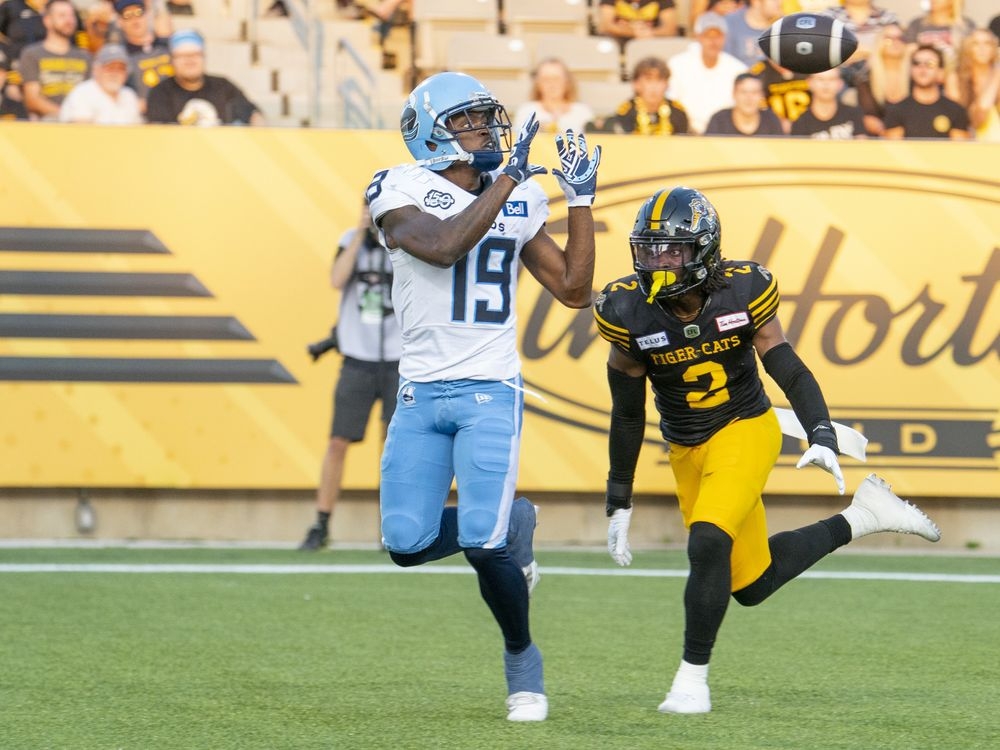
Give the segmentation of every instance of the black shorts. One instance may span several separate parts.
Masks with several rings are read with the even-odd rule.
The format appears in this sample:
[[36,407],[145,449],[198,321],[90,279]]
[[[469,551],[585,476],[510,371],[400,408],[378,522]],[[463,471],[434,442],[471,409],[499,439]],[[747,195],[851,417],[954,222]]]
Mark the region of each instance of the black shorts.
[[382,422],[387,425],[395,409],[398,384],[398,362],[370,362],[344,357],[339,378],[334,393],[333,417],[330,436],[343,438],[355,442],[361,441],[364,437],[371,412],[376,400],[382,400]]

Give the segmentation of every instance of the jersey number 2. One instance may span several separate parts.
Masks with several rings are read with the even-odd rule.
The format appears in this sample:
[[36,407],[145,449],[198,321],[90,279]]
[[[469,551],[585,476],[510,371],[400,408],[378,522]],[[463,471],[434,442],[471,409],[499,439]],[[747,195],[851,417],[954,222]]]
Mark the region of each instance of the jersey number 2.
[[699,381],[703,375],[708,375],[710,379],[707,390],[691,391],[686,396],[689,406],[694,409],[711,408],[728,401],[730,397],[728,389],[724,387],[728,379],[727,374],[720,363],[709,360],[691,366],[686,369],[683,375],[684,381],[694,383]]
[[456,322],[466,322],[469,291],[470,264],[472,266],[473,282],[472,295],[477,285],[497,285],[501,296],[499,309],[492,308],[490,300],[480,298],[474,300],[473,323],[501,324],[506,322],[511,312],[511,294],[512,266],[516,244],[513,239],[501,237],[486,237],[479,246],[456,263],[453,268],[453,281],[452,320]]

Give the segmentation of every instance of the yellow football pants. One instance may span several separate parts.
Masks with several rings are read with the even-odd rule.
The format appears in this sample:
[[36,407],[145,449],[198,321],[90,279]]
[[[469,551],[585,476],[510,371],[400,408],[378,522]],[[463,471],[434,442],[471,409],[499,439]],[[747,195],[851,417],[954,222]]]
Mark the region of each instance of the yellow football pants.
[[766,413],[756,418],[735,421],[722,429],[703,444],[691,447],[669,444],[669,459],[677,484],[677,493],[682,516],[687,529],[695,522],[709,522],[719,527],[733,538],[733,547],[731,557],[732,591],[739,590],[756,580],[771,563],[765,510],[761,498],[766,481],[780,453],[781,433],[774,411],[770,408]]

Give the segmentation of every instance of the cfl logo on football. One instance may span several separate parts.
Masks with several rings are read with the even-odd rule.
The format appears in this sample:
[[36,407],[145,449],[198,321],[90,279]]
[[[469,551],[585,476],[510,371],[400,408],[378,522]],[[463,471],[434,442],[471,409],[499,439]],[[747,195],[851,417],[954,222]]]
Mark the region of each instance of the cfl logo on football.
[[808,16],[803,16],[796,19],[795,26],[799,29],[811,29],[816,26],[816,22],[815,18]]

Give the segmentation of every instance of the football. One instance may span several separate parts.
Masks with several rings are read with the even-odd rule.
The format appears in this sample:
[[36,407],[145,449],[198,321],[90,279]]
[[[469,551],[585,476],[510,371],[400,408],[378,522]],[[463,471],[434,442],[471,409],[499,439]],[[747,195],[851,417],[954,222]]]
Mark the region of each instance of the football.
[[759,38],[758,44],[766,56],[778,65],[798,73],[807,74],[822,72],[839,66],[851,56],[857,48],[858,40],[854,33],[842,22],[826,15],[804,12],[779,17]]

